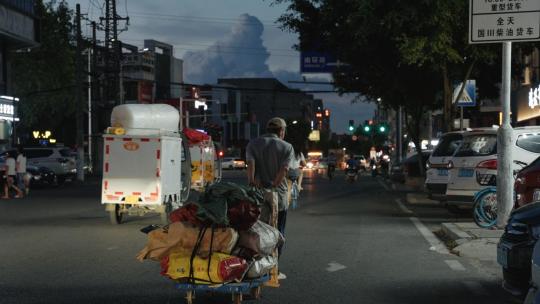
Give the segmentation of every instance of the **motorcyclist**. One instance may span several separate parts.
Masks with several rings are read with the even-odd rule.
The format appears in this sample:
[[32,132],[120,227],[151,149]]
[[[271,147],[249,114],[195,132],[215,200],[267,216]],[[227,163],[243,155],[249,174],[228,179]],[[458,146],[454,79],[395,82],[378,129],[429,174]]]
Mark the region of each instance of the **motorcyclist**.
[[347,162],[347,170],[351,170],[358,171],[359,169],[359,164],[357,160],[352,156],[351,156]]
[[332,177],[336,167],[337,159],[334,153],[332,152],[330,152],[328,157],[327,160],[327,175],[329,179],[332,179]]
[[377,162],[375,158],[376,157],[372,157],[370,160],[370,167],[373,178],[374,177],[377,175]]

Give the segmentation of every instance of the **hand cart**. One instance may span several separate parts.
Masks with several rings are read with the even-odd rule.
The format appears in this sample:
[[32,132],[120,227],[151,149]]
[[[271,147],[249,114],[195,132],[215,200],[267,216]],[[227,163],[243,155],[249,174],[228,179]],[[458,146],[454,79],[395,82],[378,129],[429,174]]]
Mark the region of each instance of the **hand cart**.
[[244,295],[249,294],[252,299],[256,300],[260,299],[262,287],[265,283],[269,281],[270,277],[268,274],[262,277],[255,279],[232,283],[227,283],[219,285],[196,284],[182,283],[177,283],[176,288],[181,291],[186,293],[186,304],[193,304],[196,292],[217,293],[223,294],[230,293],[232,296],[232,300],[234,304],[238,304],[242,303]]

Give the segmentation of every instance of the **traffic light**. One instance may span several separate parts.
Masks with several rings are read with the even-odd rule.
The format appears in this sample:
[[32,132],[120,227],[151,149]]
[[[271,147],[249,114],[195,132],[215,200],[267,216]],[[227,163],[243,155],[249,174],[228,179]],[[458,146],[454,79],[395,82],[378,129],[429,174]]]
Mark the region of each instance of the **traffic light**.
[[368,124],[367,124],[363,126],[363,131],[366,135],[367,134],[371,133],[371,126]]
[[377,126],[377,132],[380,134],[387,134],[389,132],[389,128],[387,124],[383,123],[382,123]]
[[355,130],[354,121],[355,120],[349,120],[349,131],[352,132]]

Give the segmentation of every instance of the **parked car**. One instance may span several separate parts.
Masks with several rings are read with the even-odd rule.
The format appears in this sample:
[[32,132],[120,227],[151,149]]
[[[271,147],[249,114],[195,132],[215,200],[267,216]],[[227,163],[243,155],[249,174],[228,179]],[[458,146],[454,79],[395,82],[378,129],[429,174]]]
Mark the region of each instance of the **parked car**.
[[431,199],[445,200],[447,186],[449,179],[449,170],[452,164],[451,160],[461,144],[463,139],[463,132],[459,131],[460,132],[450,132],[443,135],[440,139],[438,144],[433,151],[427,162],[426,167],[427,168],[426,175],[425,187],[428,194]]
[[390,179],[395,182],[404,183],[405,183],[405,176],[403,171],[403,167],[402,163],[398,162],[399,163],[394,163],[390,169]]
[[75,177],[76,173],[76,163],[75,159],[72,155],[71,149],[63,147],[28,147],[24,148],[27,159],[28,166],[45,167],[54,172],[57,177],[59,183],[61,183],[67,179],[71,179]]
[[540,203],[535,203],[519,208],[513,211],[510,216],[504,232],[499,241],[497,248],[497,261],[502,266],[503,278],[503,288],[512,294],[517,296],[522,297],[526,294],[529,288],[529,283],[531,279],[531,262],[534,248],[538,233],[540,213]]
[[231,169],[229,170],[238,169],[243,169],[247,168],[247,164],[246,163],[243,159],[231,157],[224,157],[221,164],[223,169]]
[[[422,177],[418,161],[418,155],[419,154],[415,153],[409,157],[402,162],[403,172],[405,179],[412,177]],[[430,156],[432,151],[422,151],[422,165],[424,169],[426,167],[425,166]]]
[[[449,172],[450,176],[446,193],[446,200],[449,205],[463,205],[472,206],[474,195],[479,191],[496,184],[497,164],[497,128],[486,128],[465,132],[463,135],[463,142],[451,161],[452,167]],[[523,164],[529,164],[540,156],[540,146],[538,143],[540,136],[540,127],[535,126],[531,127],[522,127],[514,128],[512,132],[513,154],[513,159],[518,160]],[[514,163],[513,166],[514,170],[520,170],[524,166]]]
[[30,187],[43,186],[54,186],[58,184],[57,176],[53,171],[45,167],[27,166],[27,177],[30,182]]
[[526,167],[519,172],[516,176],[514,187],[515,194],[514,205],[514,209],[518,208],[531,203],[540,202],[540,157],[534,161]]

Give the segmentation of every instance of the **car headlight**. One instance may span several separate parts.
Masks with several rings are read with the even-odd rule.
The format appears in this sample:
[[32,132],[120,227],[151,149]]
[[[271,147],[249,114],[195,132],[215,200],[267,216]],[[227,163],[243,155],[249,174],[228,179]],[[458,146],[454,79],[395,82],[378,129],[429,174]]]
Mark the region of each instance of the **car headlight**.
[[41,178],[41,176],[39,175],[35,175],[34,178],[36,180],[40,180]]

